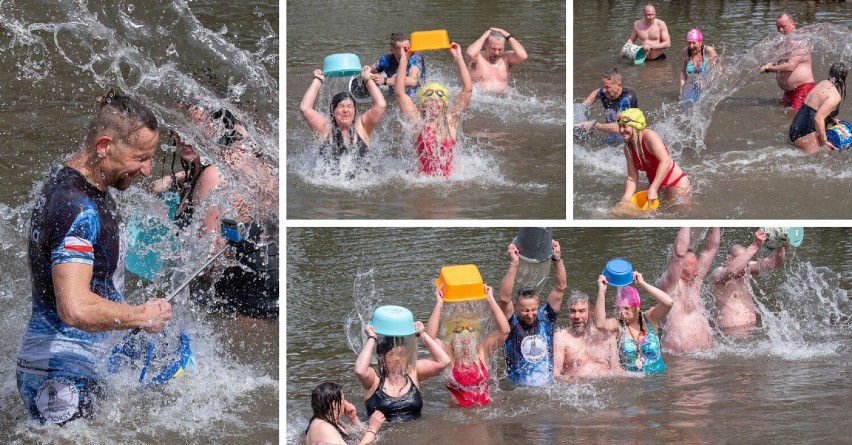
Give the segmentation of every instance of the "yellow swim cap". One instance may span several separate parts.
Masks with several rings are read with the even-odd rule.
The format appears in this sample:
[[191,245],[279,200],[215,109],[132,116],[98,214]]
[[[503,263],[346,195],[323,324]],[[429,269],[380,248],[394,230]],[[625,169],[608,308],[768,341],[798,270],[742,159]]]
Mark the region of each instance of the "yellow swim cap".
[[617,123],[620,125],[628,125],[640,131],[646,128],[646,120],[642,111],[637,108],[630,108],[619,113]]
[[443,101],[445,106],[447,106],[449,99],[449,93],[447,88],[439,83],[435,82],[427,82],[417,91],[417,96],[420,106],[423,106],[426,100],[433,98],[435,95]]

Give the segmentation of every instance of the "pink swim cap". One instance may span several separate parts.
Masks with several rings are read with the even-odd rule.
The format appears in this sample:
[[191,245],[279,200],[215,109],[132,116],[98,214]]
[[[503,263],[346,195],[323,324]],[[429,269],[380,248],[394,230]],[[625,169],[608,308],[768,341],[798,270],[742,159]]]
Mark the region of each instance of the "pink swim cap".
[[615,303],[617,307],[640,307],[640,299],[638,291],[634,287],[630,286],[625,286],[619,288],[615,298]]
[[702,34],[698,28],[694,28],[690,30],[689,30],[687,34],[687,42],[702,42],[703,40]]

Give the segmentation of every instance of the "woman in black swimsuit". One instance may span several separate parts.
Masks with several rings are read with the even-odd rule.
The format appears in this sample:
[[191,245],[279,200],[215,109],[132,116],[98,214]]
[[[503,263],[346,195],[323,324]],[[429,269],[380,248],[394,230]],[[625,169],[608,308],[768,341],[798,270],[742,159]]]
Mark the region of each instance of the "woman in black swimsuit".
[[362,115],[358,116],[354,98],[347,92],[338,93],[332,98],[329,116],[324,116],[314,109],[314,105],[321,86],[325,79],[321,69],[314,70],[314,78],[300,104],[300,110],[305,120],[321,141],[321,154],[328,156],[335,160],[339,159],[341,155],[348,152],[358,156],[364,156],[369,145],[371,133],[380,122],[386,108],[386,102],[384,96],[374,82],[369,66],[365,66],[361,74],[373,102],[373,107]]
[[817,152],[823,145],[832,150],[838,150],[827,140],[826,127],[837,122],[836,116],[838,115],[841,102],[845,101],[846,91],[845,82],[847,74],[847,69],[844,63],[835,63],[830,67],[828,79],[818,83],[807,96],[804,103],[795,116],[789,130],[789,137],[794,146],[810,154]]
[[[380,343],[373,326],[369,325],[365,328],[367,336],[364,346],[355,363],[355,374],[364,389],[364,399],[368,414],[372,415],[377,410],[382,412],[390,422],[413,420],[419,418],[423,403],[419,387],[421,382],[440,373],[450,362],[450,358],[440,345],[425,332],[422,322],[416,321],[415,326],[416,334],[430,353],[431,359],[412,360],[412,348],[416,351],[414,343],[405,341],[407,337],[383,337]],[[378,370],[369,366],[374,346],[379,364]]]
[[[340,385],[329,382],[325,382],[316,387],[311,393],[311,404],[313,415],[305,432],[306,436],[305,441],[306,445],[326,444],[345,445],[351,434],[360,429],[361,425],[354,406],[344,398]],[[377,432],[384,422],[386,417],[379,411],[370,416],[368,427],[357,445],[367,444],[375,441]],[[342,420],[344,416],[350,420],[346,425]]]

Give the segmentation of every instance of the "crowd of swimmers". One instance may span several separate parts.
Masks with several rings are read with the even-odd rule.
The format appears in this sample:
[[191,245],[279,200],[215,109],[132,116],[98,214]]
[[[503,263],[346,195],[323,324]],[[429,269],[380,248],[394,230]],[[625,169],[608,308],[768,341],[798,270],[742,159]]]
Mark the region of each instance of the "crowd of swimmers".
[[350,92],[339,92],[332,97],[327,115],[317,111],[314,105],[325,78],[321,69],[313,71],[313,79],[300,105],[300,113],[319,140],[321,154],[331,162],[338,162],[343,153],[353,156],[359,169],[370,145],[371,134],[381,121],[387,106],[381,87],[387,87],[387,92],[395,97],[411,135],[411,139],[418,159],[418,172],[425,175],[443,177],[451,174],[458,131],[461,120],[469,104],[476,84],[480,91],[502,92],[508,89],[510,67],[525,62],[528,54],[515,36],[503,29],[491,27],[468,47],[464,55],[459,44],[452,41],[449,50],[457,70],[461,90],[453,100],[447,87],[428,78],[423,54],[410,51],[409,37],[401,33],[392,33],[390,43],[390,53],[383,56],[372,66],[364,66],[360,77],[373,103],[372,107],[359,115],[355,99]]
[[[495,327],[491,333],[481,332],[482,320],[456,315],[442,318],[444,300],[441,287],[435,290],[436,305],[426,325],[415,321],[416,337],[429,352],[429,357],[417,360],[415,338],[380,336],[368,324],[365,343],[355,363],[354,373],[363,390],[362,396],[369,419],[366,429],[357,418],[354,405],[345,400],[340,385],[323,382],[311,394],[313,413],[306,431],[306,444],[328,443],[337,444],[361,436],[361,443],[373,442],[384,421],[407,421],[419,418],[424,402],[420,388],[424,380],[442,374],[450,406],[473,407],[488,405],[492,400],[489,385],[496,381],[489,358],[502,346],[506,362],[506,376],[513,384],[540,387],[559,381],[577,382],[596,378],[635,374],[657,374],[666,371],[662,351],[685,352],[712,349],[715,335],[701,295],[706,276],[715,311],[714,322],[722,334],[734,338],[747,337],[758,320],[749,280],[784,264],[785,246],[773,246],[775,251],[763,258],[755,258],[767,240],[767,233],[759,229],[748,246],[731,244],[724,263],[712,268],[721,240],[720,228],[708,228],[701,250],[691,244],[693,230],[686,226],[678,231],[672,246],[670,258],[657,287],[647,282],[639,271],[633,272],[633,285],[618,287],[613,297],[615,317],[607,317],[606,308],[610,284],[603,274],[597,278],[598,294],[593,306],[589,295],[574,290],[567,301],[569,325],[556,331],[556,323],[568,285],[560,243],[552,241],[552,287],[542,306],[537,290],[515,284],[521,258],[515,245],[508,245],[509,266],[500,286],[499,300],[495,300],[491,286],[485,285],[486,302]],[[369,367],[374,353],[379,366]],[[643,306],[643,293],[653,302]]]
[[[639,173],[644,172],[648,180],[647,197],[649,201],[660,198],[677,204],[689,201],[692,186],[686,174],[671,157],[666,145],[658,133],[649,128],[645,115],[639,107],[636,91],[622,86],[622,77],[617,68],[612,68],[603,75],[601,87],[592,91],[581,103],[587,108],[599,99],[604,109],[604,122],[590,121],[583,122],[578,126],[586,131],[596,130],[607,134],[607,143],[617,143],[619,135],[623,141],[628,173],[624,193],[617,207],[632,207],[630,199],[639,186]],[[782,102],[797,112],[789,128],[789,140],[796,147],[810,155],[824,148],[838,150],[828,139],[826,129],[841,122],[837,118],[841,102],[845,100],[847,67],[842,61],[831,65],[827,79],[815,84],[812,72],[812,49],[807,45],[794,40],[787,40],[785,53],[780,60],[762,65],[758,69],[759,73],[775,72],[778,86],[784,91]],[[686,34],[687,45],[682,50],[679,74],[679,95],[682,100],[695,102],[712,81],[718,80],[719,70],[710,70],[720,59],[714,48],[705,44],[701,30],[693,27]],[[668,28],[664,21],[657,18],[655,6],[648,4],[643,9],[643,18],[635,21],[631,34],[626,43],[631,46],[639,41],[646,54],[645,62],[666,60],[665,50],[671,47],[672,43]],[[794,20],[790,13],[784,12],[777,17],[776,26],[779,33],[786,35],[797,32]]]

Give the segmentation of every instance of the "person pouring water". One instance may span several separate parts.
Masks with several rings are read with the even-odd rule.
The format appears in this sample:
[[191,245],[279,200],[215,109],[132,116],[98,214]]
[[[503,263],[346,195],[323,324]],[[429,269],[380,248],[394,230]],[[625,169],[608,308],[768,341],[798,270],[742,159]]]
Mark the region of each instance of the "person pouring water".
[[652,4],[646,4],[643,9],[643,19],[636,20],[633,25],[633,29],[626,43],[631,45],[641,40],[642,46],[646,53],[646,61],[665,60],[666,56],[664,50],[671,46],[671,41],[666,23],[656,17],[656,9]]
[[847,76],[847,69],[844,63],[835,63],[830,68],[827,80],[823,80],[812,89],[805,99],[804,103],[795,116],[789,128],[789,139],[794,146],[809,154],[817,153],[823,145],[832,150],[839,150],[828,140],[826,129],[829,125],[838,123],[837,119],[841,102],[845,101],[846,91],[845,81]]
[[[461,49],[458,43],[452,42],[449,49],[454,59],[462,89],[450,105],[450,92],[445,86],[435,82],[427,82],[417,92],[417,105],[406,93],[402,83],[395,83],[394,88],[395,95],[405,120],[410,124],[411,132],[415,137],[414,143],[419,163],[419,173],[431,176],[448,176],[452,170],[457,134],[462,117],[470,102],[473,88],[470,74],[463,58]],[[400,64],[407,63],[407,49],[401,56]]]
[[329,161],[338,162],[343,154],[348,153],[351,157],[362,158],[366,153],[370,143],[370,136],[381,120],[386,108],[386,100],[375,83],[369,66],[365,66],[361,74],[374,105],[360,116],[353,96],[347,92],[336,93],[332,98],[328,115],[323,115],[314,109],[315,102],[319,91],[326,78],[321,69],[316,69],[313,73],[313,79],[307,91],[300,104],[300,112],[307,123],[317,136],[320,142],[320,154],[326,157]]

